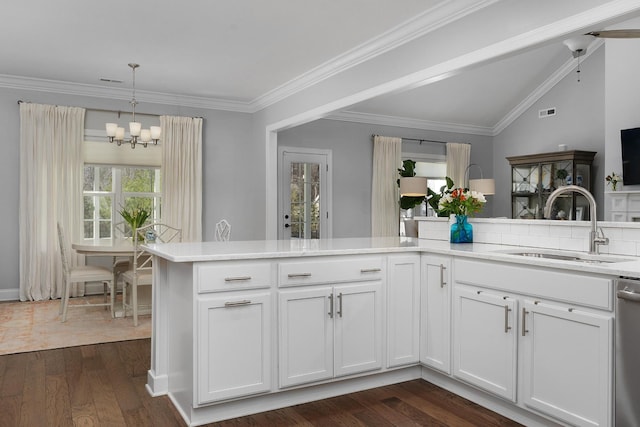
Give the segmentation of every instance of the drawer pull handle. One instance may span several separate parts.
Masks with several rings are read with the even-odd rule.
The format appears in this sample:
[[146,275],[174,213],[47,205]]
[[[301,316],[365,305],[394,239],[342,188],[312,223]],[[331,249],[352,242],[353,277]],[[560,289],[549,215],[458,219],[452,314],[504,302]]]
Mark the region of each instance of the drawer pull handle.
[[311,273],[289,273],[288,276],[288,278],[296,278],[307,277],[311,277]]
[[230,282],[247,281],[251,280],[253,278],[250,276],[239,276],[237,277],[227,277],[223,280],[226,282]]
[[243,301],[225,302],[225,306],[226,308],[233,307],[242,306],[251,304],[251,301],[249,300],[241,300]]
[[445,264],[440,264],[440,285],[442,289],[447,283],[444,279],[444,272],[446,269],[447,268],[443,265]]
[[367,269],[360,269],[361,273],[371,273],[380,272],[381,270],[381,268],[369,268]]
[[338,296],[339,306],[339,310],[338,308],[337,314],[340,316],[338,317],[342,317],[342,309],[343,311],[342,302],[342,298],[343,294],[341,293],[339,293]]
[[504,323],[504,332],[507,333],[508,333],[511,328],[511,326],[509,326],[509,313],[511,310],[508,305],[505,305],[504,308],[504,316],[505,314]]
[[328,297],[330,305],[330,309],[328,314],[330,318],[333,318],[334,316],[334,303],[333,294],[330,294]]
[[523,337],[526,336],[526,333],[529,332],[526,328],[526,316],[528,313],[526,310],[526,308],[522,308],[522,335]]

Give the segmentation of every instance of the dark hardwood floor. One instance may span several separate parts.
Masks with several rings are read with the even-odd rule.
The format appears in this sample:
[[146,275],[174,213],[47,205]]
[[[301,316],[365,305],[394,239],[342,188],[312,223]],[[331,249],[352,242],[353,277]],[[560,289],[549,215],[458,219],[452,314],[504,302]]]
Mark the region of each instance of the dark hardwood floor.
[[[0,427],[26,426],[184,426],[183,421],[166,396],[151,398],[144,387],[150,358],[150,339],[144,339],[0,356]],[[417,380],[398,384],[212,424],[222,426],[516,426],[518,424],[424,381]]]

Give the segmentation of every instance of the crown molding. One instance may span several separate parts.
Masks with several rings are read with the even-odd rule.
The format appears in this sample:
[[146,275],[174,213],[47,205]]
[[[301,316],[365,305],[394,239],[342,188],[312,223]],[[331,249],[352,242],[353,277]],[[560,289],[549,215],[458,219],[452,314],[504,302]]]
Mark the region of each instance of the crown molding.
[[493,126],[493,136],[498,135],[524,113],[548,92],[558,83],[575,69],[579,61],[583,61],[605,44],[603,39],[597,39],[587,48],[587,52],[580,58],[571,58],[567,61],[557,70],[553,73],[540,85],[528,95],[514,108]]
[[251,105],[255,112],[265,108],[296,93],[321,82],[333,76],[411,41],[492,4],[500,0],[448,0],[416,16],[369,40],[322,64],[253,100]]
[[328,115],[325,119],[341,121],[361,123],[417,129],[477,135],[492,136],[492,128],[480,126],[472,125],[433,121],[411,118],[373,114],[350,111],[347,111]]
[[[131,89],[111,88],[100,86],[44,79],[6,75],[0,75],[0,87],[4,88],[72,95],[123,100],[129,101],[131,97]],[[245,102],[212,98],[182,95],[136,90],[136,100],[144,102],[167,105],[250,113],[254,112],[249,103]]]

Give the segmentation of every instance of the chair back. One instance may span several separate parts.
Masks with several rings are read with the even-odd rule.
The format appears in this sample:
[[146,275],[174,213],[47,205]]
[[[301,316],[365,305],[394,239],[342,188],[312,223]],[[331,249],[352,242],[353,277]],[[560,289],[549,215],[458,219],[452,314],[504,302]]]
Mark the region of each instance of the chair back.
[[224,218],[216,224],[215,235],[215,241],[229,241],[230,237],[231,230],[231,226]]
[[133,261],[133,270],[136,275],[145,274],[151,274],[152,264],[152,256],[143,249],[142,245],[146,243],[160,243],[181,242],[182,238],[182,234],[181,230],[162,223],[152,223],[136,229],[133,233],[134,254]]

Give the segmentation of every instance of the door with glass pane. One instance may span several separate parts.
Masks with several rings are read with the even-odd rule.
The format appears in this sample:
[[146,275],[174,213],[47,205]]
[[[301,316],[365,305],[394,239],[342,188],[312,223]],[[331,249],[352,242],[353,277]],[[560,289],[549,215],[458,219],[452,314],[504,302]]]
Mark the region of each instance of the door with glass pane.
[[280,152],[279,172],[280,190],[279,217],[279,239],[316,239],[329,237],[329,206],[328,185],[329,153],[316,151],[311,152],[301,149],[283,149]]

